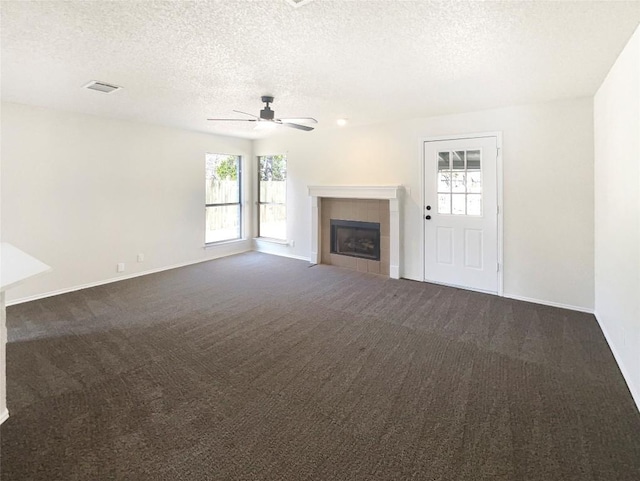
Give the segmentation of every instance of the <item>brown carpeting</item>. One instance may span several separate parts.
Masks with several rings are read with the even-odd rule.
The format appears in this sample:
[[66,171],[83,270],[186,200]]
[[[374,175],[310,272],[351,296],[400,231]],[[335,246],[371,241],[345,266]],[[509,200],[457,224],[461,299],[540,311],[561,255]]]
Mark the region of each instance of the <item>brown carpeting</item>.
[[638,481],[640,477],[640,416],[593,316],[434,285],[382,277],[256,253],[249,253],[11,307],[7,311],[9,334],[7,354],[9,420],[2,426],[2,480],[373,480]]

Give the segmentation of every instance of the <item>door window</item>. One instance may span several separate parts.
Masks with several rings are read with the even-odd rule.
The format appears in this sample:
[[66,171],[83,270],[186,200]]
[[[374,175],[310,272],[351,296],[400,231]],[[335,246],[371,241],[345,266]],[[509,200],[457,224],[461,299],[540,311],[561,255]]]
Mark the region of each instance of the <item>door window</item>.
[[482,182],[481,159],[481,150],[458,150],[454,151],[438,151],[437,180],[438,214],[482,216]]

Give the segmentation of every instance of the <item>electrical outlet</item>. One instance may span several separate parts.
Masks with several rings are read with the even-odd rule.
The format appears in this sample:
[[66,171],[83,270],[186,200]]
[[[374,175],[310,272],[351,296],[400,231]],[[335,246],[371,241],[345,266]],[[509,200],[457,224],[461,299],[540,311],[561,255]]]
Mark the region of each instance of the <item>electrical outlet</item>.
[[137,256],[137,262],[141,263],[142,262],[144,261],[144,255],[143,253],[139,253]]
[[124,272],[125,270],[125,263],[118,263],[117,266],[117,272]]

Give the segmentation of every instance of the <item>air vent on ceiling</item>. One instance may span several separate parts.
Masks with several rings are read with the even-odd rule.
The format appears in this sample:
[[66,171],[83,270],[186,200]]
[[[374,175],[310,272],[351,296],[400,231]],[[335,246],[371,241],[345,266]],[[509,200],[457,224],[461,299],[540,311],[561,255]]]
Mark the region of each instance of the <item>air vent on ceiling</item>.
[[87,84],[83,86],[85,88],[105,93],[111,93],[118,90],[122,89],[122,87],[113,85],[98,81],[92,81]]
[[284,0],[292,6],[297,8],[298,7],[305,5],[309,3],[314,0]]

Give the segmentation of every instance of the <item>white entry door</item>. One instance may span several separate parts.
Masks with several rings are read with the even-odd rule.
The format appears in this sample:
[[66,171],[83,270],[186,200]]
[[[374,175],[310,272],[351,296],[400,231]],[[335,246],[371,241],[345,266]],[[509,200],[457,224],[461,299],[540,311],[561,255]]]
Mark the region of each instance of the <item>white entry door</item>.
[[425,281],[494,293],[498,293],[498,246],[497,137],[484,137],[455,140],[424,142],[425,175],[423,217],[425,237]]

